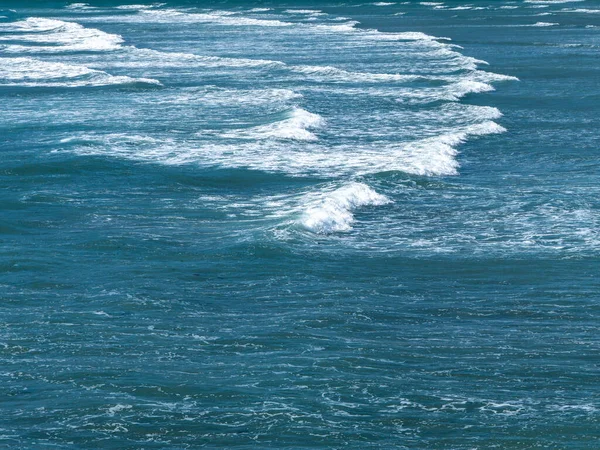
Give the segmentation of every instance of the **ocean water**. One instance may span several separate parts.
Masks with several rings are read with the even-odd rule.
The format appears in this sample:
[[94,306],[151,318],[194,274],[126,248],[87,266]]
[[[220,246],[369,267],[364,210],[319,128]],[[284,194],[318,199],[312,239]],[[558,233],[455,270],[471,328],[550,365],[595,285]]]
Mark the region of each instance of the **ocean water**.
[[600,4],[597,0],[386,2],[335,1],[241,2],[167,1],[159,3],[18,1],[0,1],[0,448],[18,449],[367,448],[429,449],[595,449],[600,435],[600,206],[598,118],[600,114]]

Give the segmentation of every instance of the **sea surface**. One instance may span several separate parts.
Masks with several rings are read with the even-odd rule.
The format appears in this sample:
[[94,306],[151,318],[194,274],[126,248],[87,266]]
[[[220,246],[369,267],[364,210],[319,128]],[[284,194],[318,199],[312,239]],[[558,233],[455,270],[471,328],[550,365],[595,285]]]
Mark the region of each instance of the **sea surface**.
[[162,3],[18,1],[0,0],[0,448],[15,449],[375,448],[394,449],[600,449],[600,2],[596,0],[384,2],[340,1],[166,1]]

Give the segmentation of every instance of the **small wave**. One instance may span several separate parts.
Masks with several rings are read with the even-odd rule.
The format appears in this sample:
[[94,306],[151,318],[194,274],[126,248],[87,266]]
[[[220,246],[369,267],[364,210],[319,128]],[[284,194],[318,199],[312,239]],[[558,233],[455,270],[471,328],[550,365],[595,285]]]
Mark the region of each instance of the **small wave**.
[[165,5],[165,3],[153,3],[155,4],[145,5],[140,4],[124,5],[117,6],[114,8],[121,10],[141,10],[146,9],[157,8]]
[[161,84],[158,80],[143,78],[134,78],[126,76],[114,76],[102,71],[92,69],[87,66],[54,62],[48,62],[26,57],[2,58],[0,66],[0,86],[46,87],[74,87],[143,84],[156,86]]
[[288,89],[235,89],[223,88],[215,86],[203,86],[201,87],[195,87],[183,88],[178,91],[176,95],[170,96],[164,93],[159,99],[153,98],[142,98],[138,100],[139,103],[156,104],[172,104],[179,105],[183,104],[190,105],[201,103],[204,106],[222,108],[240,106],[245,108],[249,108],[255,106],[259,106],[267,110],[281,110],[281,106],[291,100],[302,98],[303,95]]
[[537,4],[546,5],[558,4],[569,3],[573,3],[587,1],[585,0],[525,0],[525,3]]
[[487,83],[470,79],[454,79],[446,85],[441,87],[413,89],[409,88],[405,89],[397,89],[387,94],[397,98],[397,102],[411,104],[424,104],[438,102],[457,102],[469,94],[478,93],[490,92],[495,90],[493,86]]
[[481,123],[468,126],[459,131],[444,134],[436,137],[423,139],[406,145],[402,153],[408,152],[402,159],[403,171],[417,175],[425,176],[456,175],[458,171],[459,164],[455,157],[458,153],[455,147],[460,144],[465,142],[470,136],[481,136],[506,132],[505,128],[492,121],[488,121]]
[[346,231],[350,230],[355,219],[353,213],[356,209],[367,206],[377,206],[386,204],[391,202],[388,198],[376,192],[364,183],[353,182],[328,194],[317,203],[306,210],[301,219],[301,225],[306,229],[312,232],[320,234],[326,234]]
[[228,12],[218,11],[207,13],[187,13],[172,9],[166,10],[144,10],[140,11],[145,15],[144,19],[147,20],[161,22],[171,22],[175,21],[179,23],[210,23],[229,26],[252,26],[275,27],[283,27],[292,26],[294,23],[268,19],[259,19],[232,15]]
[[175,52],[166,52],[150,49],[131,47],[124,47],[122,52],[114,54],[112,59],[109,63],[110,67],[138,68],[157,67],[170,68],[181,67],[185,68],[190,67],[218,68],[222,67],[243,68],[275,66],[285,66],[284,62],[269,60],[242,58],[234,58],[198,55],[189,53]]
[[470,93],[480,93],[494,91],[493,86],[483,82],[471,80],[462,80],[449,85],[444,99],[451,100],[458,100]]
[[547,27],[556,26],[560,24],[558,23],[541,22],[537,22],[537,23],[530,25],[527,26],[536,27]]
[[77,10],[82,10],[95,9],[86,3],[73,3],[71,4],[70,4],[65,7],[66,9]]
[[284,13],[291,14],[310,15],[312,16],[321,15],[325,15],[327,14],[319,10],[305,9],[288,9],[284,11],[286,12]]
[[415,81],[421,77],[414,75],[397,74],[375,73],[352,72],[330,66],[293,66],[290,70],[297,72],[322,80],[348,82],[379,82],[402,81]]
[[317,114],[314,114],[300,108],[294,108],[289,118],[273,123],[256,127],[249,130],[242,131],[235,133],[225,133],[223,137],[236,137],[258,139],[278,139],[304,141],[317,141],[317,136],[309,130],[322,126],[325,122],[323,118]]
[[[355,28],[360,23],[356,21],[349,21],[337,24],[330,24],[322,23],[318,24],[306,23],[294,23],[273,19],[257,18],[241,16],[227,11],[215,11],[199,13],[187,12],[174,9],[151,10],[146,9],[140,11],[141,15],[130,16],[129,21],[135,21],[169,23],[210,23],[228,26],[251,26],[274,27],[298,27],[315,32],[325,32],[348,33],[364,39],[375,40],[400,41],[417,41],[424,40],[429,41],[450,40],[449,38],[432,36],[421,32],[384,33],[377,30]],[[319,10],[289,10],[293,11],[303,11],[312,15],[323,15]],[[263,12],[262,8],[258,9],[254,8],[248,12]]]
[[560,11],[563,12],[578,13],[593,14],[600,14],[600,9],[593,9],[579,8],[577,9],[564,9]]
[[7,45],[3,47],[4,52],[17,53],[35,52],[40,53],[55,53],[69,51],[110,51],[119,49],[124,41],[121,36],[104,32],[97,29],[87,28],[77,23],[58,20],[32,17],[20,22],[5,24],[0,24],[0,31],[17,33],[12,35],[0,37],[0,41],[21,41],[22,44]]

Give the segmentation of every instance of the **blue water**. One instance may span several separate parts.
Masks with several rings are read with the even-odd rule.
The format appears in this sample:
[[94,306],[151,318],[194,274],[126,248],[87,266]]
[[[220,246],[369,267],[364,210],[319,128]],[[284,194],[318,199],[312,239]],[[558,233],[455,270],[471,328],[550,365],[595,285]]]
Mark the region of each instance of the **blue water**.
[[552,1],[310,2],[174,2],[137,4],[0,1],[0,448],[216,448],[595,449],[600,435],[600,266],[600,196],[597,122],[600,114],[600,3],[595,0]]

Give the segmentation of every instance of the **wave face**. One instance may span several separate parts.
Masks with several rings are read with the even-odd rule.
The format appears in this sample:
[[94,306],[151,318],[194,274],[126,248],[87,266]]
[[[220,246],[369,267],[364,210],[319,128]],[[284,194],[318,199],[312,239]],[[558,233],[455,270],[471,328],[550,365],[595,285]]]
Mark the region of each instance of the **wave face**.
[[390,202],[388,198],[376,192],[368,186],[362,183],[355,182],[339,188],[331,193],[321,194],[324,197],[315,202],[316,204],[310,207],[305,211],[301,220],[302,225],[308,230],[317,233],[325,234],[350,230],[354,221],[353,211],[366,206],[377,206],[384,205]]

